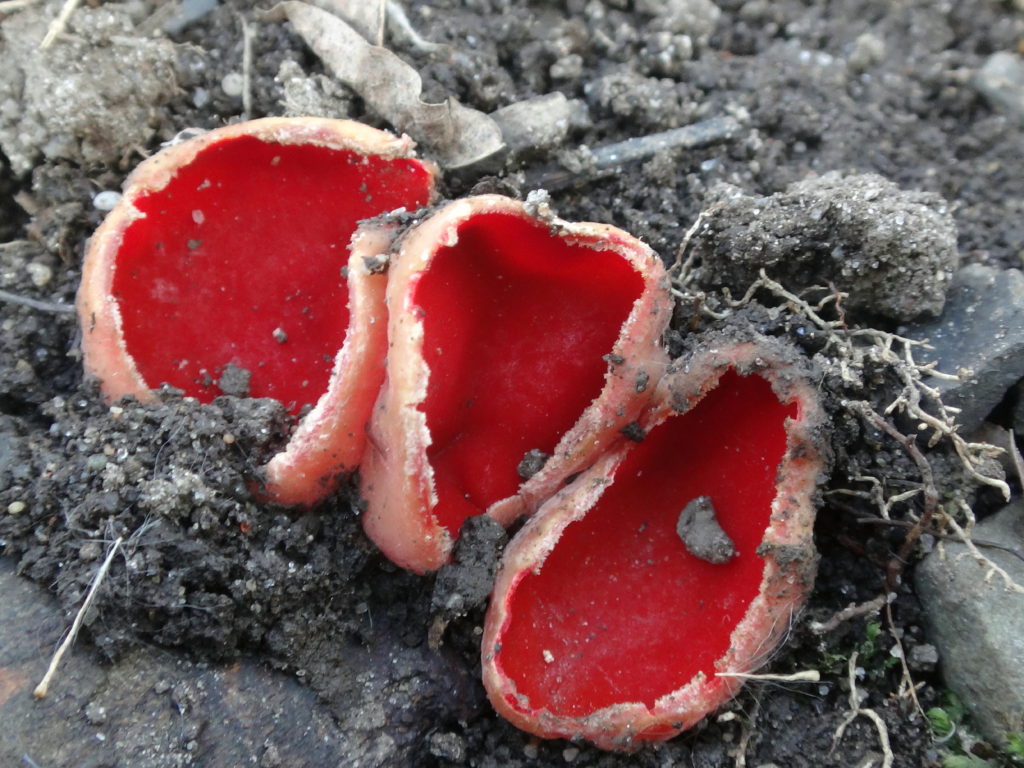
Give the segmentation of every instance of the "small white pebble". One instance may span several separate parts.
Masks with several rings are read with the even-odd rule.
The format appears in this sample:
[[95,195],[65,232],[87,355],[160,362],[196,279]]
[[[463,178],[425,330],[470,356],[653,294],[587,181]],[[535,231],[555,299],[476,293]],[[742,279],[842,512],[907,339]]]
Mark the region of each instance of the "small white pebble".
[[281,327],[277,327],[272,332],[272,336],[280,345],[286,342],[288,338],[287,334]]
[[195,224],[200,225],[204,223],[205,219],[205,215],[202,210],[192,210],[191,216]]
[[97,193],[93,198],[92,202],[95,209],[102,211],[110,211],[120,202],[122,195],[120,192],[109,190]]
[[32,282],[35,286],[40,288],[44,287],[50,283],[53,276],[53,272],[52,268],[45,264],[33,261],[26,264],[26,269]]
[[544,649],[542,652],[543,657],[545,662],[549,664],[554,662],[554,657],[550,650]]
[[24,512],[27,506],[24,502],[20,501],[14,501],[9,504],[7,508],[7,512],[12,515],[18,515]]
[[239,97],[242,95],[244,86],[244,79],[242,74],[237,72],[231,72],[224,76],[221,82],[222,89],[227,96],[232,97]]

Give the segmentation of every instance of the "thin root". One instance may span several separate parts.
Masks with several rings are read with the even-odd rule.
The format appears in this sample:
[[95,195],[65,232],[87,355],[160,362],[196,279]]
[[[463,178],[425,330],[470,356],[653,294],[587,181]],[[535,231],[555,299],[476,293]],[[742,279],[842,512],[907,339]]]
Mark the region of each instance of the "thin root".
[[740,678],[747,680],[774,682],[820,682],[820,673],[816,670],[806,670],[799,672],[785,675],[767,674],[742,673],[738,672],[721,672],[715,673],[715,677]]
[[880,595],[874,599],[861,604],[852,603],[832,616],[826,623],[814,622],[810,625],[810,630],[816,634],[825,634],[834,630],[841,624],[848,620],[873,614],[880,610],[888,601],[887,595]]
[[855,652],[851,655],[848,665],[848,680],[850,691],[850,712],[836,730],[833,737],[833,744],[830,755],[834,752],[846,729],[858,716],[864,716],[871,720],[874,724],[878,733],[883,756],[882,768],[892,768],[894,757],[890,744],[888,731],[884,721],[874,710],[860,707],[860,699],[856,683],[856,662],[859,654]]

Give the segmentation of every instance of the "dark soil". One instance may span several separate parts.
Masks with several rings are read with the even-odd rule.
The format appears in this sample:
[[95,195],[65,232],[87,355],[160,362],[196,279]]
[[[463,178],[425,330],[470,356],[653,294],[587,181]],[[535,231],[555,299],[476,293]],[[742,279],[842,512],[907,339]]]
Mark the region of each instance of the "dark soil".
[[[1,144],[15,130],[3,114],[34,114],[51,82],[32,75],[31,55],[0,70],[0,206],[0,289],[63,307],[37,308],[0,302],[0,551],[17,559],[19,572],[53,591],[69,618],[77,609],[113,539],[124,537],[82,640],[112,664],[141,649],[158,647],[205,663],[262,660],[302,680],[348,738],[346,764],[366,766],[727,766],[856,766],[881,757],[878,735],[869,719],[857,718],[837,745],[832,736],[849,711],[845,661],[857,649],[865,702],[885,720],[897,767],[938,765],[939,751],[900,686],[886,627],[877,639],[860,618],[819,637],[809,625],[882,593],[904,530],[857,524],[862,507],[822,503],[816,535],[821,561],[816,590],[767,670],[779,674],[817,668],[823,680],[815,684],[751,683],[725,711],[671,742],[630,755],[605,754],[584,744],[537,741],[495,716],[479,682],[479,643],[488,582],[505,536],[478,523],[462,544],[456,565],[435,577],[416,577],[396,569],[364,538],[347,488],[314,510],[299,514],[256,502],[246,480],[288,433],[286,413],[274,402],[225,396],[204,407],[165,391],[161,405],[105,404],[81,372],[72,305],[86,239],[102,218],[93,197],[117,188],[134,163],[185,128],[210,128],[241,119],[243,107],[227,76],[242,72],[242,18],[253,27],[252,117],[317,110],[387,128],[352,92],[323,76],[322,65],[286,23],[259,21],[260,4],[238,0],[164,35],[175,45],[149,53],[156,75],[171,60],[176,88],[152,88],[141,131],[119,136],[120,122],[100,115],[105,141],[83,139],[86,124],[59,127],[32,117],[37,142]],[[956,224],[956,248],[965,260],[1019,268],[1024,250],[1024,142],[1019,122],[989,105],[969,81],[991,52],[1016,49],[1024,38],[1024,14],[996,0],[860,0],[826,3],[750,0],[704,0],[570,0],[565,3],[500,0],[401,2],[419,35],[451,48],[427,54],[397,40],[392,47],[423,73],[427,95],[450,94],[483,112],[555,90],[586,105],[562,145],[510,156],[500,172],[446,174],[442,183],[449,198],[484,189],[525,197],[527,172],[550,165],[569,169],[577,182],[551,193],[551,205],[563,218],[613,223],[646,241],[670,264],[688,227],[731,186],[754,201],[826,172],[879,174]],[[741,137],[699,150],[665,152],[594,178],[580,150],[724,115],[741,119]],[[109,52],[91,63],[108,82],[118,76],[116,35],[152,37],[168,15],[161,2],[87,3],[72,19],[70,44]],[[900,484],[918,477],[897,446],[837,415],[833,488],[866,471]],[[799,318],[753,307],[744,316],[761,333],[790,339],[811,356],[823,343]],[[906,651],[925,642],[918,604],[904,573],[891,611]],[[0,33],[41,34],[61,4],[52,2],[0,18]],[[709,258],[752,219],[746,202],[700,246]],[[677,353],[711,324],[680,308],[672,336]],[[179,754],[173,745],[135,765],[227,764]],[[916,674],[924,707],[938,700],[940,681],[930,668]],[[884,404],[896,382],[881,370],[863,398]],[[939,223],[928,254],[896,251],[895,259],[946,259]],[[867,308],[862,318],[884,326],[906,318]],[[38,765],[86,765],[88,754],[65,761],[55,753]],[[276,764],[264,743],[253,741],[251,759]],[[949,487],[966,483],[955,467],[940,475]],[[828,404],[850,392],[827,380]],[[975,507],[983,515],[996,501],[982,494]],[[842,226],[828,229],[840,247],[847,244]],[[813,283],[841,267],[808,272]],[[132,100],[107,96],[112,111]]]

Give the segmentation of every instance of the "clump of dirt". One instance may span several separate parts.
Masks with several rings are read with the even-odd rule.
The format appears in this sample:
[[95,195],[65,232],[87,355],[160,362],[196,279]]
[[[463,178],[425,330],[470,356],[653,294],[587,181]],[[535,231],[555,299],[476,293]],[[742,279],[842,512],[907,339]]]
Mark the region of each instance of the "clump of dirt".
[[114,165],[135,147],[146,146],[161,123],[161,108],[175,92],[175,50],[168,40],[141,37],[135,32],[147,9],[141,3],[109,4],[86,14],[75,14],[67,21],[70,38],[44,50],[39,45],[47,33],[50,17],[40,13],[20,13],[6,20],[0,29],[0,70],[7,74],[0,79],[0,104],[13,105],[13,109],[0,109],[0,144],[17,174],[33,170],[41,155],[48,160],[67,159],[86,165],[101,163]]
[[752,197],[730,187],[711,190],[711,206],[692,244],[693,280],[706,289],[740,292],[756,280],[760,271],[797,291],[813,286],[831,286],[850,295],[843,305],[853,314],[906,322],[922,315],[938,316],[959,260],[954,221],[946,203],[935,194],[902,191],[875,173],[849,176],[831,173],[792,184],[785,191],[766,197]]

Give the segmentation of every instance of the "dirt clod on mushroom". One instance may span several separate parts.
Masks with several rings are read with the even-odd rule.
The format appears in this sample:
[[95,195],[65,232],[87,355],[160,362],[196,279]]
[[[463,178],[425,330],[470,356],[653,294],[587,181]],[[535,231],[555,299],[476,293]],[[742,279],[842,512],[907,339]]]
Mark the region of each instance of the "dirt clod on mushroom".
[[525,453],[522,460],[517,467],[517,472],[520,478],[527,481],[541,470],[550,457],[550,455],[538,449],[531,449]]
[[680,515],[676,531],[690,554],[712,564],[724,564],[738,555],[733,542],[718,523],[711,498],[707,496],[699,496],[687,503]]

